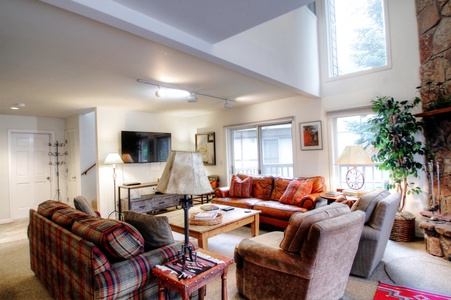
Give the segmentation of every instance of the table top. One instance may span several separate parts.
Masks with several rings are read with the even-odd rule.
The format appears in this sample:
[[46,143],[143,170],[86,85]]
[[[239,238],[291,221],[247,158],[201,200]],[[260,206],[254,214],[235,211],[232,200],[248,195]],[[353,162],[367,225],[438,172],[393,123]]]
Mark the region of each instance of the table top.
[[[257,210],[238,208],[235,207],[234,209],[229,211],[225,211],[221,210],[221,208],[229,207],[225,205],[213,204],[220,208],[220,210],[214,210],[222,214],[222,223],[215,225],[202,226],[189,224],[189,231],[201,233],[211,231],[217,228],[219,228],[231,223],[259,214],[261,211]],[[184,228],[184,212],[183,208],[178,210],[172,211],[167,213],[161,214],[168,217],[170,225],[175,227]],[[199,212],[203,211],[200,206],[196,206],[189,209],[189,213]]]

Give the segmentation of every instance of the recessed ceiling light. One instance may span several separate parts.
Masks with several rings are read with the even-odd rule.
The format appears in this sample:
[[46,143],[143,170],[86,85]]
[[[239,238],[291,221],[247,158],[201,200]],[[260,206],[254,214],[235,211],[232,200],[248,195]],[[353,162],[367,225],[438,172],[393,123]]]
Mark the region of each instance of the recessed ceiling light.
[[9,108],[11,109],[14,110],[19,110],[21,108],[25,107],[25,104],[23,103],[18,103],[13,106]]

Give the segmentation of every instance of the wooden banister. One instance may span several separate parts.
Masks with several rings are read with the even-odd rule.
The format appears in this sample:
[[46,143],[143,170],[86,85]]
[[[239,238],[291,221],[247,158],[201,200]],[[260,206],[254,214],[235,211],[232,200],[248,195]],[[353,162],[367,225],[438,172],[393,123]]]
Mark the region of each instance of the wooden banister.
[[96,166],[96,163],[95,163],[92,165],[83,172],[82,171],[81,175],[87,175],[87,174],[90,170]]

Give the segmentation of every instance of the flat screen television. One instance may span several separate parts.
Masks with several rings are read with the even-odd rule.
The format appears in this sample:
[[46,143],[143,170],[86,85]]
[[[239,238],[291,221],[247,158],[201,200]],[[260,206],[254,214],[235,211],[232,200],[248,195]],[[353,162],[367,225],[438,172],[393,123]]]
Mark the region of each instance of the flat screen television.
[[153,132],[122,131],[121,131],[121,140],[122,158],[125,163],[141,163],[162,162],[166,162],[169,156],[171,149],[171,133]]

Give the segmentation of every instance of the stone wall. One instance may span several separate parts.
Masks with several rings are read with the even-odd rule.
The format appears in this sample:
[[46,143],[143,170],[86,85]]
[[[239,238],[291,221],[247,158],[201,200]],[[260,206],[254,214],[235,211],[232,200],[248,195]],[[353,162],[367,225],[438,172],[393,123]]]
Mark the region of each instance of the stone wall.
[[[451,89],[451,0],[416,0],[416,4],[419,39],[420,58],[421,62],[420,71],[422,103],[423,111],[429,111],[440,112],[423,118],[425,125],[424,135],[431,154],[429,160],[433,160],[434,188],[433,188],[436,204],[440,204],[441,213],[451,213],[451,111],[432,109],[438,103],[445,98],[449,97]],[[438,195],[437,162],[439,166],[440,180],[440,195]]]

